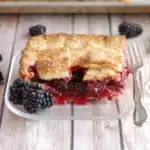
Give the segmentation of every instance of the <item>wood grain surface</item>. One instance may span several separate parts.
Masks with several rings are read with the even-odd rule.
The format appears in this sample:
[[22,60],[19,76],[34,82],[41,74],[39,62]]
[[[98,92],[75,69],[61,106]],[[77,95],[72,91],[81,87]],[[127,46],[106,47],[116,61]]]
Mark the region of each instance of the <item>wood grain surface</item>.
[[[143,34],[140,36],[136,38],[128,40],[128,43],[134,42],[142,48],[140,49],[144,59],[144,68],[142,68],[143,81],[144,87],[150,78],[149,73],[150,75],[149,63],[150,65],[150,58],[149,60],[150,54],[150,46],[149,42],[150,38],[149,30],[150,22],[150,18],[149,14],[142,15],[138,14],[140,15],[115,15],[111,16],[111,22],[112,26],[111,29],[113,34],[117,34],[118,32],[118,25],[124,20],[130,22],[138,23],[142,26],[143,30]],[[122,120],[123,137],[124,145],[125,149],[137,150],[148,150],[150,149],[150,145],[149,143],[150,135],[146,133],[150,130],[149,117],[148,118],[147,122],[145,123],[143,127],[139,128],[134,126],[132,116],[132,111],[129,116]],[[143,104],[146,109],[149,115],[150,109],[150,102],[149,97],[145,92],[145,97],[143,101]]]
[[[3,60],[4,61],[0,62],[0,70],[3,74],[5,83],[6,85],[6,82],[8,71],[10,60],[12,53],[11,54],[14,41],[15,38],[14,38],[16,30],[17,18],[17,16],[13,15],[9,16],[0,16],[0,42],[1,40],[0,53],[2,54]],[[1,111],[1,107],[3,99],[4,86],[2,85],[0,85],[0,109]]]
[[123,7],[112,6],[108,7],[104,6],[92,6],[94,7],[88,6],[84,6],[80,7],[74,6],[60,6],[54,7],[50,5],[49,5],[42,7],[38,5],[39,6],[29,6],[31,7],[25,6],[14,6],[16,7],[8,6],[0,6],[0,13],[3,14],[13,14],[11,13],[18,14],[20,13],[25,14],[35,13],[38,14],[46,14],[44,13],[50,14],[48,13],[54,14],[58,14],[65,13],[63,14],[82,13],[82,14],[89,13],[94,13],[92,14],[101,13],[105,13],[103,14],[110,13],[124,13],[128,14],[133,13],[137,14],[140,13],[149,13],[150,11],[150,7],[149,5],[145,6],[134,6],[130,7],[122,6]]
[[[149,150],[150,146],[149,142],[150,138],[148,132],[150,129],[149,122],[150,124],[149,118],[142,128],[138,128],[133,125],[132,116],[132,112],[126,117],[121,120],[105,121],[77,120],[73,121],[67,120],[45,120],[33,121],[20,118],[13,114],[5,107],[4,108],[0,131],[0,150],[88,150]],[[60,32],[73,33],[87,33],[104,34],[108,35],[113,34],[118,34],[118,25],[124,20],[139,22],[143,27],[144,31],[141,37],[135,39],[136,42],[144,45],[142,51],[144,58],[145,65],[143,69],[144,79],[144,86],[150,78],[149,75],[149,56],[150,50],[149,45],[150,37],[149,33],[150,21],[149,13],[145,15],[24,15],[10,16],[8,15],[0,16],[0,39],[1,43],[0,52],[4,56],[4,61],[0,65],[0,67],[6,80],[9,69],[9,64],[11,59],[15,54],[23,49],[28,38],[28,28],[33,25],[38,24],[44,24],[47,28],[47,33],[56,33]],[[149,105],[150,104],[148,95],[145,93],[144,105],[149,113],[150,112]],[[74,106],[67,108],[67,111],[71,113],[79,114],[79,110]],[[4,91],[4,86],[0,86],[0,103],[3,100],[2,95]],[[96,108],[90,108],[92,112]],[[130,40],[127,42],[131,42],[134,40]]]
[[[0,0],[1,5],[0,6],[0,13],[25,13],[29,14],[30,13],[41,13],[39,14],[46,13],[72,13],[111,13],[143,13],[150,12],[150,5],[149,0],[121,0],[124,2],[122,2],[118,0],[93,0],[95,1],[87,0],[43,0],[45,1],[39,0],[31,0],[23,0]],[[127,3],[130,2],[132,3]]]
[[[70,126],[71,121],[52,121],[48,120],[34,121],[30,121],[22,119],[10,113],[7,108],[4,108],[3,118],[1,128],[0,146],[0,150],[21,150],[19,149],[26,150],[48,150],[52,149],[59,150],[70,150],[70,135],[71,131]],[[47,28],[47,33],[66,32],[71,33],[72,31],[71,16],[47,16],[49,15],[41,16],[39,15],[35,16],[29,15],[31,16],[20,16],[18,19],[17,29],[16,33],[15,38],[16,39],[14,44],[13,55],[17,52],[22,50],[24,47],[26,43],[28,36],[28,29],[31,25],[38,24],[45,24]]]

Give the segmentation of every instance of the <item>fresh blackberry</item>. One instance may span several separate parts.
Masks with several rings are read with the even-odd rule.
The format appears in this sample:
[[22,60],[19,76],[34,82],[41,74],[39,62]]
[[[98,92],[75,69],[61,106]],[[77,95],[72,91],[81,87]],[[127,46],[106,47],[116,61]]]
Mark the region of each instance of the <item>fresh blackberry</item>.
[[22,104],[23,100],[23,95],[26,84],[27,83],[23,82],[25,81],[19,78],[15,80],[13,84],[10,88],[10,96],[9,97],[10,101],[11,101],[15,104]]
[[24,93],[24,98],[23,103],[25,110],[26,110],[30,113],[35,113],[40,110],[51,107],[53,104],[52,105],[51,95],[43,90],[44,89],[35,89],[29,86],[27,86]]
[[4,83],[4,78],[2,72],[0,72],[0,85],[3,85]]
[[0,56],[0,61],[4,60],[3,59],[1,53]]
[[42,103],[42,109],[48,108],[52,106],[53,104],[53,102],[50,94],[46,92],[44,94],[45,96]]
[[36,25],[29,28],[29,35],[32,36],[38,35],[46,33],[46,27],[43,25]]
[[24,108],[30,113],[36,113],[41,109],[41,105],[39,103],[35,102],[30,102],[29,100],[29,102],[24,104]]
[[32,82],[27,82],[22,79],[18,78],[20,79],[16,79],[13,84],[10,88],[10,95],[9,99],[15,104],[23,104],[25,109],[26,110],[30,113],[35,113],[40,110],[43,109],[47,108],[53,105],[51,98],[51,96],[48,92],[44,91],[44,90],[40,85],[40,84]]
[[26,82],[26,86],[27,84],[26,88],[30,88],[29,87],[33,89],[41,90],[42,88],[43,87],[39,84],[35,82]]
[[143,31],[142,26],[141,28],[140,24],[133,23],[129,23],[124,21],[125,22],[122,22],[119,26],[119,31],[120,35],[124,35],[128,38],[133,38],[139,36]]

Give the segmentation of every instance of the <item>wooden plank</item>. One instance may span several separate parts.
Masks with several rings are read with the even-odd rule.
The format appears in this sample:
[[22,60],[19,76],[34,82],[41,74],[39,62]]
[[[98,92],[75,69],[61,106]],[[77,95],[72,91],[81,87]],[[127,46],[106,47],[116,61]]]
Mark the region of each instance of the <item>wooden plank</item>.
[[[117,120],[111,121],[97,120],[93,122],[94,136],[94,149],[99,150],[97,149],[112,150],[120,150],[120,140],[119,133],[118,122]],[[92,15],[94,16],[89,17],[89,33],[101,34],[108,35],[110,34],[109,27],[109,18],[103,15],[96,15],[98,16]],[[102,113],[102,111],[100,107],[99,110],[100,113]],[[98,109],[98,108],[94,107],[93,110]],[[115,110],[116,108],[116,106],[112,106],[114,107]],[[113,108],[112,109],[113,111]]]
[[[73,149],[76,150],[86,150],[88,149],[93,150],[93,134],[92,121],[83,120],[85,121],[77,120],[79,121],[74,121],[74,137]],[[75,33],[86,34],[88,33],[88,16],[84,15],[75,15],[73,19],[74,24],[73,28],[73,32]],[[74,106],[74,115],[76,116],[80,116],[82,115],[83,119],[86,112],[89,111],[90,115],[92,113],[92,109],[93,108],[84,106],[82,107]]]
[[[93,121],[86,120],[80,121],[82,120],[78,121],[74,121],[74,149],[81,150],[88,150],[86,149],[95,150],[100,150],[98,149],[105,150],[120,150],[120,139],[119,135],[118,122],[117,120],[112,122],[105,122],[104,120],[100,121],[101,120]],[[74,19],[74,32],[77,33],[87,33],[102,34],[109,35],[109,21],[107,16],[105,15],[91,15],[87,16],[83,15],[83,16],[76,15]],[[86,116],[86,112],[87,113],[92,116],[95,113],[95,109],[99,109],[96,111],[100,111],[99,108],[94,107],[84,108],[81,112],[80,107],[75,106],[77,107],[74,107],[74,111],[75,115]]]
[[[142,49],[141,47],[141,52],[143,56],[144,60],[144,67],[142,70],[144,86],[149,79],[150,79],[149,76],[150,73],[149,66],[150,61],[149,56],[149,51],[150,53],[149,46],[149,32],[150,20],[149,15],[112,15],[111,19],[112,25],[112,32],[113,34],[117,34],[118,32],[118,25],[123,21],[133,22],[141,24],[144,30],[143,34],[140,36],[136,38],[129,40],[128,39],[128,43],[133,42],[133,41],[138,44],[142,47],[145,47]],[[129,115],[122,120],[122,127],[123,131],[124,143],[125,149],[129,150],[149,150],[150,148],[149,142],[150,136],[147,131],[149,131],[150,129],[149,122],[150,124],[150,120],[149,116],[148,119],[146,123],[141,128],[137,127],[133,124],[133,113],[132,111]],[[149,110],[150,104],[150,103],[148,95],[144,92],[145,93],[145,97],[143,101],[143,104],[146,109],[148,114],[150,113],[150,108]]]
[[115,1],[113,2],[105,2],[106,0],[103,2],[97,2],[99,1],[91,2],[93,1],[83,2],[79,1],[78,3],[77,1],[71,2],[47,2],[32,2],[32,4],[29,2],[20,2],[16,3],[12,2],[7,3],[1,2],[0,7],[0,13],[111,13],[143,13],[150,12],[150,7],[149,9],[150,4],[148,0],[135,0],[131,3],[124,3]]
[[[12,49],[12,47],[14,40],[15,33],[17,20],[17,16],[16,15],[12,15],[8,16],[4,15],[2,16],[0,16],[0,42],[1,40],[0,54],[2,54],[3,60],[4,61],[0,62],[0,70],[2,73],[4,77],[5,83],[6,83],[7,76],[9,65]],[[1,106],[3,99],[4,86],[2,84],[0,87],[0,112],[1,110]]]
[[[31,121],[20,118],[16,116],[11,113],[5,108],[4,110],[2,126],[1,131],[0,150],[7,150],[11,148],[11,150],[28,150],[26,149],[33,150],[53,150],[51,149],[60,150],[70,150],[70,121],[68,120],[63,121],[63,120],[56,121],[50,120],[44,120],[44,119],[37,121]],[[71,16],[63,16],[55,15],[57,16],[45,15],[44,16],[38,15],[31,15],[27,16],[21,15],[19,21],[19,23],[16,36],[16,40],[14,48],[14,54],[18,52],[23,49],[26,43],[28,37],[27,36],[28,28],[33,25],[38,24],[42,24],[46,25],[47,29],[47,33],[66,32],[71,32],[72,28],[71,21]],[[69,108],[68,107],[68,112],[70,112]]]

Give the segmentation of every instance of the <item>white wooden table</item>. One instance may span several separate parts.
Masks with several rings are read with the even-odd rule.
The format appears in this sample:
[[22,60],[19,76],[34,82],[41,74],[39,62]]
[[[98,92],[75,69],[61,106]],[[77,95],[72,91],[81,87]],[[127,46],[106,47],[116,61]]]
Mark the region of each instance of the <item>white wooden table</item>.
[[[121,120],[116,120],[111,122],[91,121],[70,121],[66,120],[54,121],[33,121],[25,120],[14,115],[2,104],[4,90],[4,86],[0,86],[0,122],[1,126],[0,131],[0,150],[150,150],[150,133],[149,135],[150,127],[150,117],[143,127],[139,128],[134,126],[132,119],[132,112],[128,116]],[[0,52],[3,56],[3,61],[0,65],[0,69],[3,73],[5,78],[5,84],[9,70],[9,65],[11,59],[15,53],[23,49],[27,40],[27,34],[29,26],[36,24],[44,24],[47,28],[47,33],[55,33],[59,32],[74,33],[93,33],[110,35],[108,34],[117,34],[118,24],[123,20],[127,20],[134,21],[144,26],[144,32],[141,37],[134,39],[139,42],[144,42],[147,49],[143,50],[145,64],[144,69],[144,81],[147,81],[150,77],[148,78],[150,72],[148,67],[150,62],[150,43],[149,45],[150,37],[150,14],[146,14],[144,15],[71,15],[8,15],[0,16]],[[150,99],[144,99],[144,105],[149,113],[150,111]]]

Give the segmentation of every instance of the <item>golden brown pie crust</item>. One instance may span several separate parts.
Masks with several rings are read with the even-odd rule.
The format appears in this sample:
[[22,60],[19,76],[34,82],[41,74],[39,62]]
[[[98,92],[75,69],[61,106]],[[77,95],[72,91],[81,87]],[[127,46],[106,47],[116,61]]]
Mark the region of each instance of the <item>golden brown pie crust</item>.
[[108,36],[76,34],[61,34],[43,35],[32,37],[29,40],[25,48],[22,52],[22,55],[20,61],[20,75],[24,78],[29,79],[34,78],[35,75],[34,72],[29,72],[29,67],[35,64],[40,79],[45,80],[50,80],[54,79],[67,78],[71,77],[71,73],[70,68],[74,66],[78,66],[87,68],[87,71],[83,79],[84,80],[90,80],[108,78],[120,78],[120,73],[123,69],[125,60],[124,56],[125,36]]

